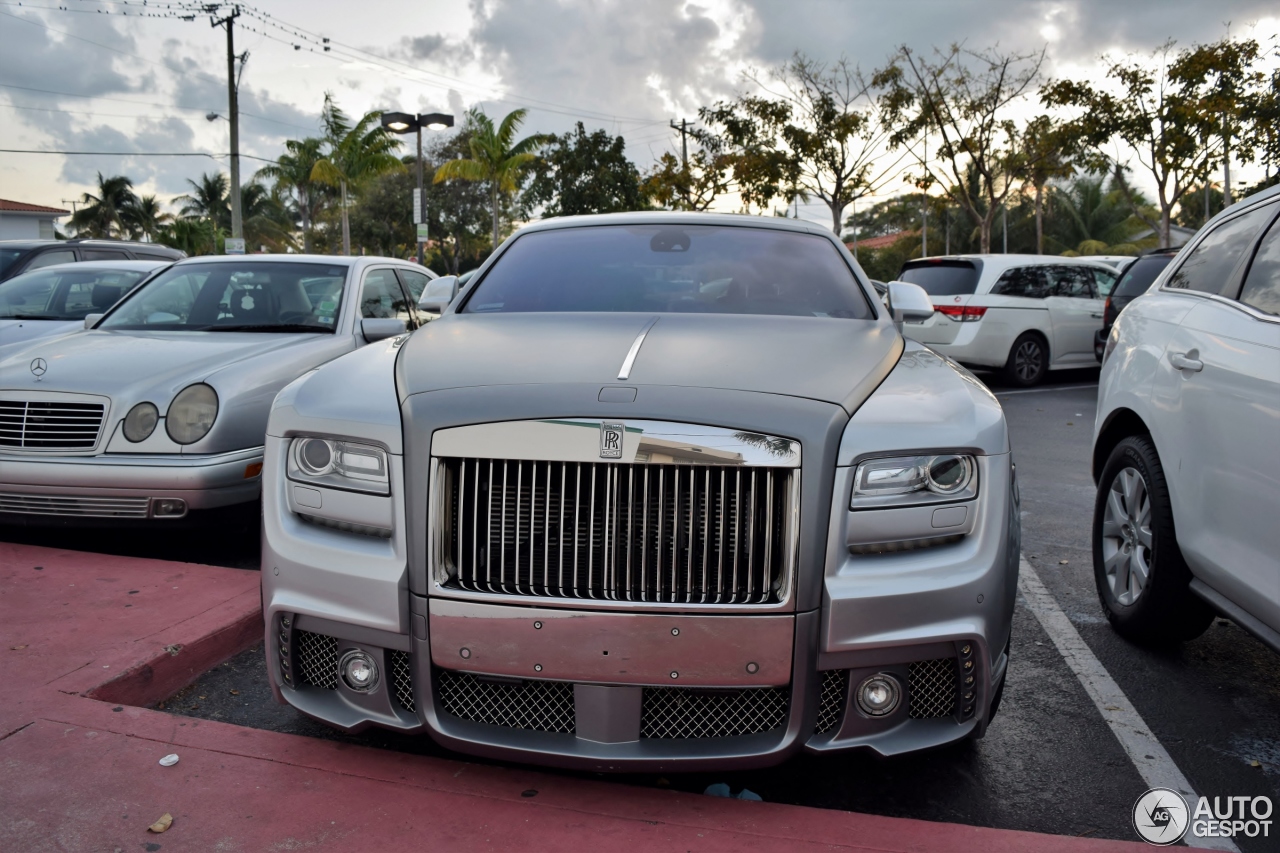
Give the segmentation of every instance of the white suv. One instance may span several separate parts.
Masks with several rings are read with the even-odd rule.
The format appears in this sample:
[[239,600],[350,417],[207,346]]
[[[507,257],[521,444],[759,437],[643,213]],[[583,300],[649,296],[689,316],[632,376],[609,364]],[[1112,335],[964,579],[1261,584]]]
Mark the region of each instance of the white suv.
[[1118,277],[1115,267],[1089,260],[1037,255],[964,255],[927,258],[906,262],[898,279],[921,286],[931,296],[937,312],[927,321],[904,324],[904,334],[969,367],[1004,369],[1010,381],[1023,387],[1038,384],[1049,370],[1095,366],[1094,335],[1103,325],[1104,301]]
[[1188,639],[1199,635],[1220,611],[1280,652],[1280,357],[1280,190],[1278,186],[1240,202],[1216,217],[1178,254],[1146,293],[1127,306],[1113,327],[1104,349],[1093,453],[1093,474],[1098,487],[1092,538],[1096,582],[1102,605],[1113,627],[1127,637],[1146,642]]

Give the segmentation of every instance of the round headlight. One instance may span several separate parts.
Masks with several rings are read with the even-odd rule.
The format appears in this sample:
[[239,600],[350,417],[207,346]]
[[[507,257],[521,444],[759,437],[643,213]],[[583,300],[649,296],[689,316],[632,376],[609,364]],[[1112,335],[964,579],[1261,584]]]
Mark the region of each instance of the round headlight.
[[158,422],[158,408],[150,402],[143,402],[136,405],[129,411],[124,420],[123,431],[125,438],[131,442],[142,442],[152,434]]
[[218,398],[213,388],[205,384],[195,384],[183,389],[174,399],[169,408],[166,418],[166,432],[178,444],[191,444],[203,438],[210,430],[216,417],[218,409]]
[[306,438],[299,442],[297,453],[297,461],[299,466],[305,473],[316,476],[331,472],[333,465],[333,449],[331,443],[325,440],[316,438]]
[[968,457],[957,455],[935,456],[929,461],[926,473],[928,488],[937,494],[951,494],[961,491],[969,484],[972,474],[972,466]]

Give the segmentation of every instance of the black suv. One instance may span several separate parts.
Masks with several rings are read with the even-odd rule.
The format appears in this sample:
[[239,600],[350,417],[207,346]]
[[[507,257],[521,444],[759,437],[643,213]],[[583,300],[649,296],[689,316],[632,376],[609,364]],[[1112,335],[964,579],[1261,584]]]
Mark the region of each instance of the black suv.
[[160,244],[98,239],[74,239],[70,240],[0,240],[0,282],[25,272],[56,264],[90,261],[138,259],[145,260],[175,261],[187,256],[184,252]]
[[1156,278],[1177,254],[1180,249],[1172,248],[1151,249],[1124,267],[1121,277],[1107,298],[1104,307],[1103,328],[1095,333],[1095,356],[1100,364],[1102,361],[1106,342],[1112,327],[1123,308],[1135,298],[1145,293]]

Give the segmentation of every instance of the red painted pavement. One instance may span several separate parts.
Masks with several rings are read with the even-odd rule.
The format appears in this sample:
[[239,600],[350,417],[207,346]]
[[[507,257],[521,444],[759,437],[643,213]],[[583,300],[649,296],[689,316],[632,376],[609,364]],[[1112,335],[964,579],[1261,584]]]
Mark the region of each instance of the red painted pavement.
[[[244,850],[496,850],[591,849],[731,851],[801,850],[1063,852],[1143,850],[1145,846],[716,798],[548,775],[521,767],[498,767],[410,755],[179,717],[131,705],[156,701],[260,638],[258,576],[254,572],[0,544],[0,783],[0,851],[93,850]],[[167,811],[175,822],[162,836],[148,833],[146,827]],[[158,758],[173,751],[182,758],[174,767],[159,767]]]

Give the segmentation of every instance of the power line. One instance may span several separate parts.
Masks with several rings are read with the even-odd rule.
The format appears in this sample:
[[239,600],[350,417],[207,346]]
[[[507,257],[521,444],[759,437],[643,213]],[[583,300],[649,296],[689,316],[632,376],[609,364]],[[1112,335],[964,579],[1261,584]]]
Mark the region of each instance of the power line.
[[[0,149],[0,153],[82,156],[109,156],[126,157],[149,156],[184,157],[204,157],[212,159],[227,158],[229,154],[214,154],[203,152],[160,152],[144,151],[124,152],[102,151],[63,151],[39,149]],[[241,153],[240,157],[274,164],[279,161],[268,158],[258,157]]]

